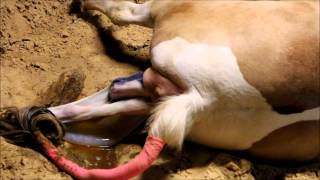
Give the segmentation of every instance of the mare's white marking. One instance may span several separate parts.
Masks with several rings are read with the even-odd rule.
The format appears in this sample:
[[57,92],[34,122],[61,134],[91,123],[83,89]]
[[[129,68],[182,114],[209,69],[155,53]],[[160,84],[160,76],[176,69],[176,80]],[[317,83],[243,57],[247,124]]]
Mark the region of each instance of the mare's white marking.
[[190,86],[190,90],[186,93],[178,96],[172,96],[165,100],[156,108],[152,118],[153,120],[151,127],[150,133],[165,139],[170,146],[180,148],[185,135],[190,139],[196,142],[215,147],[237,150],[241,150],[249,148],[256,142],[260,140],[271,132],[284,126],[303,120],[314,120],[319,119],[319,107],[302,113],[287,115],[281,115],[273,111],[271,107],[257,89],[250,85],[244,78],[237,63],[237,60],[230,48],[222,46],[211,46],[207,44],[195,43],[190,43],[181,38],[174,38],[174,39],[162,42],[152,49],[152,66],[156,69],[165,74],[169,74],[169,78],[177,78],[185,82]]

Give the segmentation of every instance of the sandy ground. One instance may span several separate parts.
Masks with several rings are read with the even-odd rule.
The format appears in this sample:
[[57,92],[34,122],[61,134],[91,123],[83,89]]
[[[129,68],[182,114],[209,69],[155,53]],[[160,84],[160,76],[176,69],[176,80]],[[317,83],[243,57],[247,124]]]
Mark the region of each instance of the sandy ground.
[[[85,77],[82,90],[79,97],[87,96],[109,85],[114,78],[131,74],[139,70],[138,66],[138,59],[147,60],[149,55],[148,50],[152,33],[150,29],[135,26],[119,27],[112,24],[107,17],[97,12],[91,12],[86,15],[80,16],[76,5],[70,0],[1,0],[0,9],[1,16],[0,27],[1,95],[1,107],[14,106],[22,107],[24,106],[45,103],[54,104],[57,98],[53,95],[48,97],[49,90],[55,93],[60,89],[49,88],[57,81],[62,73],[76,70],[83,73]],[[179,155],[169,150],[165,150],[155,164],[137,179],[276,179],[318,179],[320,175],[320,170],[319,166],[296,168],[282,168],[255,164],[243,158],[224,153],[220,151],[187,142]],[[60,171],[44,157],[39,153],[33,150],[12,145],[7,143],[1,137],[0,142],[0,179],[71,179],[71,177]],[[126,162],[137,154],[141,148],[141,144],[120,144],[111,151],[105,151],[115,164],[109,166]],[[70,156],[78,158],[78,162],[85,166],[94,167],[91,162],[79,153]],[[68,144],[62,147],[68,149]],[[61,100],[57,103],[65,102]]]

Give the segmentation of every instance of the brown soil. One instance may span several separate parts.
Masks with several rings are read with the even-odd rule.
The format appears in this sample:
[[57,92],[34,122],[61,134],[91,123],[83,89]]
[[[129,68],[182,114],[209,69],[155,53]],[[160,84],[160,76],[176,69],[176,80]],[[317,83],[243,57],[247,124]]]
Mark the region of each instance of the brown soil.
[[[1,97],[1,107],[14,106],[20,107],[37,104],[54,104],[66,103],[65,99],[55,96],[59,94],[70,94],[69,100],[77,98],[74,92],[81,92],[79,98],[87,96],[109,85],[112,79],[131,74],[140,69],[128,63],[138,64],[137,59],[147,60],[149,56],[149,46],[152,33],[150,29],[134,26],[120,27],[113,25],[107,17],[97,12],[79,15],[77,6],[70,0],[1,0],[0,9],[1,16],[0,25]],[[317,179],[320,175],[319,167],[294,169],[277,168],[269,166],[256,165],[245,159],[227,154],[208,148],[187,142],[182,152],[178,155],[169,150],[165,150],[155,164],[137,179],[254,179],[254,175],[258,179],[272,179],[276,177],[291,179]],[[39,153],[33,150],[12,145],[7,143],[1,137],[0,146],[1,150],[0,167],[0,179],[71,179],[71,177],[60,171]],[[124,163],[136,155],[141,149],[141,145],[129,144],[120,144],[112,151],[107,152],[110,162]],[[68,83],[68,78],[72,78],[69,73],[75,69],[81,73],[77,76],[81,82],[74,87],[70,85],[72,90],[54,89],[53,85],[62,81]],[[83,166],[93,167],[92,162],[82,155],[69,152]],[[62,148],[68,149],[71,145],[66,145]],[[100,157],[97,161],[106,160]],[[61,76],[64,72],[68,73]]]

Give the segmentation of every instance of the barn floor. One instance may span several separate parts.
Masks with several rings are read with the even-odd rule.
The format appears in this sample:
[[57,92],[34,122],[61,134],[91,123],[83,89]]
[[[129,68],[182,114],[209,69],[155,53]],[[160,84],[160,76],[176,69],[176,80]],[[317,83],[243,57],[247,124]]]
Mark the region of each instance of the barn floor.
[[[79,98],[87,96],[109,85],[112,79],[131,74],[139,70],[136,59],[148,59],[148,49],[152,32],[148,29],[136,26],[119,27],[112,24],[107,17],[95,12],[91,12],[86,15],[79,15],[77,6],[70,0],[0,0],[0,50],[1,72],[1,107],[14,106],[20,107],[54,101],[55,96],[47,96],[49,87],[56,82],[61,74],[75,69],[85,74],[84,87],[80,94]],[[285,179],[318,179],[320,175],[320,170],[319,166],[295,168],[283,168],[255,164],[246,159],[187,142],[182,152],[179,156],[169,150],[165,151],[153,166],[137,179],[270,179],[278,178]],[[0,142],[0,179],[24,179],[28,180],[39,179],[71,179],[71,177],[60,171],[44,157],[39,153],[33,150],[9,144],[1,137]],[[112,150],[113,160],[116,164],[123,163],[135,156],[141,149],[140,145],[127,143],[119,145]],[[82,166],[94,167],[98,161],[104,161],[100,157],[94,162],[79,154],[76,158]],[[63,148],[72,156],[72,151],[68,151],[69,146],[64,144]]]

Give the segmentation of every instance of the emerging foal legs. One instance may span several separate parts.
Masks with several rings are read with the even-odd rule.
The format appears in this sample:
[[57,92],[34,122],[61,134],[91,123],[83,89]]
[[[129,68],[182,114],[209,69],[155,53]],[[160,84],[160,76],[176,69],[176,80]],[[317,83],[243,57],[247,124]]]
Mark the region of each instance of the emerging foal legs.
[[74,102],[67,104],[59,106],[53,107],[48,108],[57,118],[63,122],[73,122],[77,121],[88,120],[99,117],[117,115],[117,114],[136,115],[143,115],[148,113],[150,109],[150,105],[142,99],[136,98],[110,103],[107,98],[109,93],[107,88],[106,88],[90,96]]
[[148,114],[151,109],[151,102],[157,101],[161,97],[176,95],[182,93],[182,90],[170,81],[151,68],[149,68],[144,73],[140,72],[131,76],[116,79],[111,83],[110,88],[106,88],[90,96],[68,104],[48,108],[60,120],[67,122],[86,120],[98,117],[108,116],[120,114],[133,115],[141,115]]

